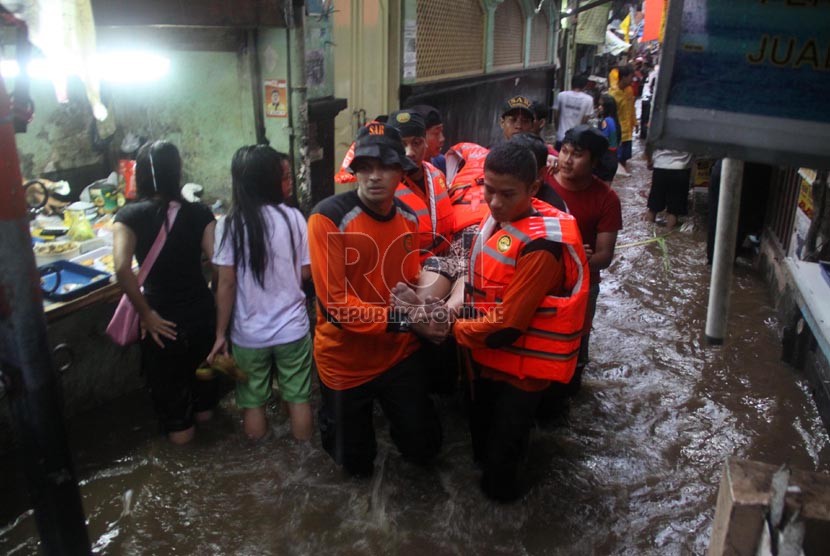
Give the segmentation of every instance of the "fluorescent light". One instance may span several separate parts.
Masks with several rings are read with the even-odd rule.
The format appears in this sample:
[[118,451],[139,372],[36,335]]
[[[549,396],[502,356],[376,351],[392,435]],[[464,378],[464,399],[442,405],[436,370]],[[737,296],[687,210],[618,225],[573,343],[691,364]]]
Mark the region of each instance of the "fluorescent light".
[[[57,73],[62,73],[51,70],[49,65],[46,59],[34,59],[29,64],[27,73],[31,79],[44,80],[48,80]],[[2,60],[0,63],[0,75],[5,78],[17,78],[20,74],[20,69],[17,60]]]
[[16,78],[20,72],[18,63],[14,60],[0,60],[0,75],[5,78]]
[[138,51],[129,51],[125,52],[111,52],[97,55],[94,62],[93,69],[101,81],[116,83],[133,83],[157,81],[169,73],[170,65],[170,60],[158,54]]
[[[132,51],[128,52],[112,52],[96,55],[91,62],[90,72],[102,82],[121,83],[135,83],[156,81],[168,75],[170,67],[170,60],[158,54],[143,52]],[[29,63],[27,73],[32,80],[51,80],[56,77],[63,78],[68,74],[79,74],[78,64],[69,61],[59,65],[42,58],[35,58]],[[0,65],[0,75],[5,78],[14,78],[20,75],[20,69],[16,60],[1,60]]]

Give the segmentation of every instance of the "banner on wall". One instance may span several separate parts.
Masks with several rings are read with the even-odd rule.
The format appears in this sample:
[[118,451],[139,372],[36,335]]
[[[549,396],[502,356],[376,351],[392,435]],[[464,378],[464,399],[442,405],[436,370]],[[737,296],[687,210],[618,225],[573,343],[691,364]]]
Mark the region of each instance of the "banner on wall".
[[830,104],[826,101],[830,87],[830,10],[822,2],[759,2],[755,0],[672,0],[669,5],[665,40],[649,139],[658,146],[679,149],[713,157],[727,157],[770,164],[830,168]]
[[265,113],[266,117],[287,117],[288,112],[287,89],[287,84],[286,80],[268,80],[264,82],[264,91]]

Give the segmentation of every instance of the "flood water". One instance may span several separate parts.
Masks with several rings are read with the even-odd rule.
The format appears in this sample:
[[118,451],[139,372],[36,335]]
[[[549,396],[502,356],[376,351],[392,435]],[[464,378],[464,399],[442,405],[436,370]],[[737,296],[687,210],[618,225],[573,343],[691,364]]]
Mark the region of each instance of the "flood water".
[[[521,502],[506,506],[490,503],[479,492],[463,410],[453,399],[440,401],[445,434],[444,450],[433,468],[422,469],[401,461],[379,418],[379,454],[373,480],[345,480],[315,438],[309,446],[294,443],[281,408],[272,413],[273,435],[257,446],[242,440],[239,419],[228,398],[214,421],[200,428],[192,446],[174,447],[159,436],[146,394],[140,392],[70,422],[70,436],[95,553],[104,554],[343,554],[668,555],[704,554],[709,540],[722,464],[729,455],[816,471],[830,472],[830,444],[803,376],[780,361],[779,325],[768,292],[749,262],[738,262],[728,338],[723,348],[708,347],[703,337],[709,277],[705,254],[705,220],[699,213],[691,219],[695,229],[675,232],[665,237],[665,252],[657,242],[635,245],[654,236],[654,228],[640,221],[650,174],[637,153],[631,178],[618,177],[614,184],[623,202],[624,226],[616,259],[604,276],[592,341],[592,358],[581,393],[573,402],[569,426],[533,432],[529,466],[537,484]],[[0,514],[0,553],[37,554],[39,541],[25,495],[6,487]],[[4,482],[13,478],[8,455],[0,464]]]

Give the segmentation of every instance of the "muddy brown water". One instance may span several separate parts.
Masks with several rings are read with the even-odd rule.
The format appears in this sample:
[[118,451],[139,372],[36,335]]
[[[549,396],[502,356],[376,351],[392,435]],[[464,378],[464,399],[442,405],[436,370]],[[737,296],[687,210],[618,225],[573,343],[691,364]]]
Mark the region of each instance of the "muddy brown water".
[[[708,347],[703,338],[708,286],[703,217],[692,217],[695,228],[665,237],[665,252],[657,242],[626,247],[653,237],[654,229],[639,221],[649,176],[639,156],[634,160],[632,176],[614,182],[623,202],[624,226],[616,259],[604,276],[592,343],[592,359],[581,394],[573,401],[570,427],[534,431],[529,468],[537,483],[521,502],[507,506],[491,504],[479,493],[463,411],[452,399],[439,403],[446,435],[442,453],[432,468],[422,469],[402,462],[384,430],[380,435],[375,478],[363,482],[343,478],[315,438],[309,446],[292,442],[284,412],[272,411],[273,436],[256,446],[241,439],[239,419],[228,398],[213,423],[199,429],[196,442],[184,448],[171,446],[158,434],[146,395],[140,392],[70,421],[70,435],[95,554],[380,554],[679,555],[704,553],[708,544],[723,460],[731,455],[830,473],[830,441],[821,423],[804,377],[780,361],[779,325],[766,288],[748,262],[739,262],[736,271],[728,339],[723,348]],[[0,523],[0,553],[37,554],[39,543],[32,514],[8,456],[0,464],[4,484]]]

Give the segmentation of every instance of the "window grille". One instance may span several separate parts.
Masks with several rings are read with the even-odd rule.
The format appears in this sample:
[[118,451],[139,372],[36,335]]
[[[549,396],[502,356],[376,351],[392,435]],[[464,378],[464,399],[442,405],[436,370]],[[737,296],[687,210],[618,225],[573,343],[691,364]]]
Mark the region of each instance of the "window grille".
[[417,0],[416,69],[418,81],[436,79],[445,77],[483,73],[484,69],[484,52],[485,14],[480,0]]
[[788,252],[792,237],[802,179],[797,168],[781,168],[774,179],[768,203],[767,225],[769,230],[778,241],[784,253]]
[[506,0],[497,7],[495,13],[493,67],[498,68],[521,66],[524,61],[524,28],[525,18],[519,0]]
[[543,10],[532,19],[531,29],[530,48],[529,60],[530,64],[541,64],[549,61],[549,45],[550,29],[549,18]]

